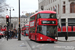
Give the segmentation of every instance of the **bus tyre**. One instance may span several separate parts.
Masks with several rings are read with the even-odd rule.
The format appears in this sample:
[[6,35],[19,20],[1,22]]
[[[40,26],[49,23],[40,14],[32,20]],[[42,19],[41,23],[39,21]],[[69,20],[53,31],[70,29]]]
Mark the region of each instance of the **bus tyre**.
[[1,35],[0,38],[1,40]]
[[1,40],[1,35],[0,38]]
[[32,41],[31,36],[30,37],[30,41]]
[[32,39],[29,40],[32,41]]

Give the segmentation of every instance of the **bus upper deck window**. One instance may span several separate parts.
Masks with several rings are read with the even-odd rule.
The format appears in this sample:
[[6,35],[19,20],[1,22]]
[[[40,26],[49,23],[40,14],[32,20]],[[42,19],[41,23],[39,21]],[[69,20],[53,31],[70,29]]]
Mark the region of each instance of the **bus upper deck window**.
[[51,14],[50,17],[52,18],[56,18],[56,14]]

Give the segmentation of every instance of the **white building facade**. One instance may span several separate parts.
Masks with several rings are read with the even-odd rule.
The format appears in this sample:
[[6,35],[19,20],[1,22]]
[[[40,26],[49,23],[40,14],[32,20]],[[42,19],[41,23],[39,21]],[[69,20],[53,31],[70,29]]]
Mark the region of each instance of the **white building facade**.
[[40,12],[42,6],[43,8],[43,10],[50,10],[54,11],[54,9],[56,9],[58,21],[58,24],[62,27],[63,26],[67,26],[65,27],[70,26],[75,26],[75,0],[38,0],[38,2],[39,8],[38,8]]

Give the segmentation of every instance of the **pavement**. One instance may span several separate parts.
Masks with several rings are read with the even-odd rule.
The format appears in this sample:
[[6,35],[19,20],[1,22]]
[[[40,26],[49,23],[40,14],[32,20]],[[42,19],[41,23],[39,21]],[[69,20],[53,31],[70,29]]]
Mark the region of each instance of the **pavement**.
[[21,36],[21,41],[18,41],[18,39],[8,39],[8,41],[4,38],[3,38],[1,43],[0,41],[0,50],[31,50],[30,46],[28,44],[25,40],[25,37],[23,36]]

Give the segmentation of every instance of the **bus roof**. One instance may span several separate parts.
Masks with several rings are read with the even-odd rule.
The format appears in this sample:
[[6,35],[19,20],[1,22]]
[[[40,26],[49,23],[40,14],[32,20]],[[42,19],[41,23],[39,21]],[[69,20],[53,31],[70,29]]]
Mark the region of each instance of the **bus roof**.
[[57,13],[55,11],[45,10],[41,11],[40,11],[36,13],[31,16],[29,17],[31,17],[37,14],[42,13]]

